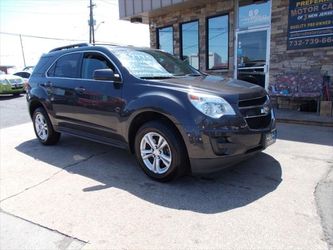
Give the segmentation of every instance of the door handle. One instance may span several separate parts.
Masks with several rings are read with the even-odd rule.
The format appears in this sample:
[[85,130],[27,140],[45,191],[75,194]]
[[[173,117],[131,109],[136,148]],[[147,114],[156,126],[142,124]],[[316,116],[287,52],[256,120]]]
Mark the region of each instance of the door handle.
[[52,87],[52,83],[51,82],[47,82],[45,83],[41,83],[40,86],[48,88]]
[[85,92],[86,89],[82,87],[75,87],[75,91],[79,93]]

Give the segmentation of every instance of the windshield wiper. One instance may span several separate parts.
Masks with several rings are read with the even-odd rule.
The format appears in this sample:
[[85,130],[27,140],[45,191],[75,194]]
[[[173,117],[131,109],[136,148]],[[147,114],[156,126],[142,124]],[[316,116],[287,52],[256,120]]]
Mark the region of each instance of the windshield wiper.
[[174,77],[172,76],[144,76],[139,78],[143,79],[169,79]]
[[203,76],[200,74],[192,73],[194,74],[187,74],[175,75],[173,76],[182,77],[195,76]]

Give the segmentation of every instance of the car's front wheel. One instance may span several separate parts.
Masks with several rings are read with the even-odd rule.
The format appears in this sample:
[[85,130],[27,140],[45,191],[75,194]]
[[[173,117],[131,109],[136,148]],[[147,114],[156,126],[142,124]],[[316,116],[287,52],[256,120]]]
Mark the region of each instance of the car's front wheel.
[[40,107],[34,111],[33,116],[33,124],[35,133],[38,139],[42,144],[47,145],[51,145],[55,144],[59,141],[60,137],[60,133],[59,133],[54,130],[49,118],[44,108]]
[[162,123],[156,121],[152,121],[145,124],[140,128],[136,135],[135,142],[135,151],[136,157],[143,171],[150,177],[158,181],[169,181],[183,174],[187,166],[187,154],[184,146],[180,138],[178,137],[176,132],[169,126],[167,126]]

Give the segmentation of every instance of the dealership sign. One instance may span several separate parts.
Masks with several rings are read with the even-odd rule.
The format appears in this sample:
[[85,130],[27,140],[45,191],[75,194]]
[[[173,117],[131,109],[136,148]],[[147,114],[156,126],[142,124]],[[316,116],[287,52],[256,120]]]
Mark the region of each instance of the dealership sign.
[[288,50],[297,49],[301,49],[321,47],[333,46],[333,0],[306,0],[300,1],[294,0],[290,0],[289,3],[288,37],[288,44],[287,46]]

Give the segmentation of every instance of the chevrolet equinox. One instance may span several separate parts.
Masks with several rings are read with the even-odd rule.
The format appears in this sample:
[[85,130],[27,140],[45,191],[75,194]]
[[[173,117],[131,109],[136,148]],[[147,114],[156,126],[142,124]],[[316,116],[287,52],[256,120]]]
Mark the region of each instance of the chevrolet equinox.
[[54,49],[42,56],[34,70],[26,87],[28,107],[37,138],[44,146],[58,143],[61,133],[65,133],[129,150],[134,154],[143,171],[150,177],[159,181],[167,181],[187,173],[208,173],[220,170],[243,160],[263,150],[276,141],[275,117],[267,94],[264,88],[239,80],[228,80],[218,76],[204,74],[196,70],[186,63],[165,52],[153,49],[104,45],[77,44]]

